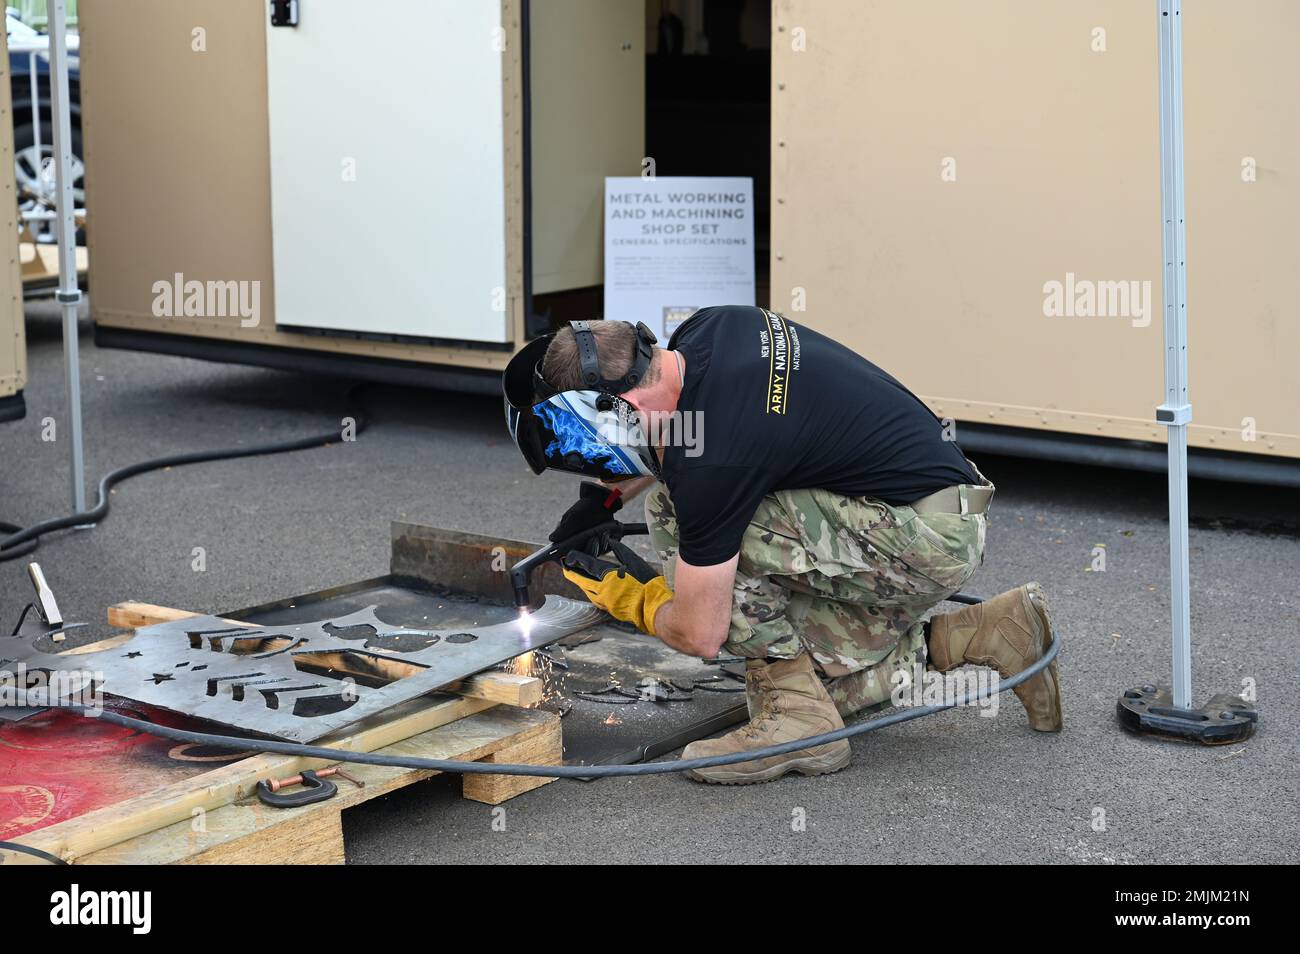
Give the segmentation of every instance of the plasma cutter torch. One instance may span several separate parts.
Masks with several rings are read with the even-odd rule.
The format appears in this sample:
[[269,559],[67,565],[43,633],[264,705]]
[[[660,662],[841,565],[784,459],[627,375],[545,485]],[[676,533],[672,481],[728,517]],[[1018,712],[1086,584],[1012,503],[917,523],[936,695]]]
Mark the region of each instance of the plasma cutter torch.
[[626,536],[648,534],[648,526],[644,523],[624,523],[612,520],[588,529],[564,540],[544,546],[515,564],[509,572],[516,606],[522,615],[532,609],[529,590],[532,573],[545,563],[556,562],[575,550],[581,550],[593,556],[598,556],[609,550],[612,543]]

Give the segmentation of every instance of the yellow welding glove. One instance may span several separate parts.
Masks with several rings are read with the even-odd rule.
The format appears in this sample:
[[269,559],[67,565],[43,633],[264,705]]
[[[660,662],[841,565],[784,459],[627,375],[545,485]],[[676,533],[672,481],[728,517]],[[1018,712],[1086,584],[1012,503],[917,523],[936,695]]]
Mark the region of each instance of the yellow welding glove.
[[592,604],[604,610],[616,619],[633,624],[639,631],[655,636],[654,619],[660,607],[674,597],[663,576],[657,573],[641,558],[621,544],[615,543],[612,548],[619,558],[618,562],[598,558],[581,551],[574,551],[562,559],[562,567],[565,577],[584,592]]

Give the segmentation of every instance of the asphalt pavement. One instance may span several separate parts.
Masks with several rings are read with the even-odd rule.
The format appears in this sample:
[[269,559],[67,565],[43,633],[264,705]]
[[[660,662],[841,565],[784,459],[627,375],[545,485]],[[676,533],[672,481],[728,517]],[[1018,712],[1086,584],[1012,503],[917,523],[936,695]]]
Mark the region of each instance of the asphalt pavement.
[[[1115,724],[1115,700],[1126,687],[1170,677],[1167,541],[1164,476],[972,455],[997,488],[985,563],[968,589],[989,595],[1036,578],[1050,596],[1059,632],[1066,727],[1056,737],[1033,733],[1009,693],[994,718],[961,708],[856,738],[852,766],[836,775],[744,787],[707,787],[674,775],[583,783],[559,781],[505,804],[504,814],[460,798],[456,778],[438,777],[350,810],[344,818],[348,857],[353,862],[827,862],[1294,863],[1300,860],[1300,712],[1296,692],[1300,684],[1300,522],[1295,491],[1196,481],[1191,486],[1195,700],[1253,685],[1262,714],[1258,733],[1241,746],[1199,747],[1125,736]],[[110,515],[95,527],[47,537],[36,553],[68,616],[102,621],[105,607],[128,598],[216,613],[386,573],[391,520],[398,519],[524,540],[542,540],[577,489],[562,475],[532,476],[507,437],[498,400],[374,384],[362,392],[372,423],[358,440],[279,456],[215,462],[141,475],[114,490]],[[271,441],[343,426],[347,381],[95,347],[83,320],[82,364],[88,485],[113,467],[170,452]],[[53,304],[28,305],[30,376],[27,419],[0,425],[0,520],[24,524],[69,511],[69,485],[60,328]],[[0,563],[0,626],[12,627],[30,591],[20,560]],[[78,638],[86,641],[108,632],[98,624]],[[1097,547],[1104,547],[1105,570],[1094,569]]]

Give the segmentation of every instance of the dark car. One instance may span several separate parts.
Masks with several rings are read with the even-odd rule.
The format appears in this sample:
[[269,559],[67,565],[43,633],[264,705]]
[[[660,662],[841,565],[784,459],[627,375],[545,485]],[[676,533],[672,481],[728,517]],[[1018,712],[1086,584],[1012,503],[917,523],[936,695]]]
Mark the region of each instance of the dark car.
[[[48,37],[24,23],[11,13],[7,13],[16,185],[20,213],[40,209],[53,211],[54,178],[52,170],[43,171],[45,164],[53,155],[53,130],[51,114],[48,49]],[[72,161],[74,197],[78,209],[84,208],[84,165],[82,157],[80,86],[78,55],[79,38],[74,34],[68,34]],[[32,233],[40,242],[56,242],[55,226],[52,220],[31,219],[28,223]],[[31,78],[33,59],[36,73],[36,113],[39,117],[39,148]]]

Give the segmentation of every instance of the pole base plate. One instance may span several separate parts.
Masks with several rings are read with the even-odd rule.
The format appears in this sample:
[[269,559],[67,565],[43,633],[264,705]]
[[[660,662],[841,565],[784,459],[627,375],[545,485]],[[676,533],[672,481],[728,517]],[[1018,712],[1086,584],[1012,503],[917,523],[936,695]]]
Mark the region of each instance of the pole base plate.
[[1219,693],[1212,697],[1206,705],[1198,709],[1183,709],[1173,705],[1172,689],[1164,686],[1144,685],[1126,690],[1117,703],[1116,710],[1121,727],[1132,733],[1157,736],[1168,739],[1209,745],[1228,744],[1243,741],[1252,735],[1258,719],[1256,706],[1231,693]]

